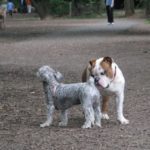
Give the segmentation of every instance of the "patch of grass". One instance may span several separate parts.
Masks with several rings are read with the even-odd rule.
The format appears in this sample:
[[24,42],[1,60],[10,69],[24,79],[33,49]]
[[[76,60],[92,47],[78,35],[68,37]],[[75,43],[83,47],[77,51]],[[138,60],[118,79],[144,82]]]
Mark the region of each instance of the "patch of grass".
[[72,17],[68,16],[63,16],[60,18],[69,19],[91,19],[102,18],[102,16],[100,15],[81,15],[79,16],[70,16]]
[[147,21],[150,25],[150,19],[149,19]]
[[84,15],[77,16],[73,16],[70,18],[81,19],[85,19],[98,18],[102,18],[102,15],[98,14],[82,14]]
[[150,19],[146,19],[145,22],[146,24],[150,24]]

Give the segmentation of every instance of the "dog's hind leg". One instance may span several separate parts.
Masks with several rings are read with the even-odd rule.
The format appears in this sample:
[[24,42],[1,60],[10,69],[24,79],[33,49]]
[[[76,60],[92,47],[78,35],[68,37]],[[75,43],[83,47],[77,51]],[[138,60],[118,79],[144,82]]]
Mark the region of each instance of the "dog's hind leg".
[[123,92],[119,94],[116,96],[117,112],[117,118],[121,124],[129,124],[129,120],[126,119],[123,114],[123,105],[124,97],[124,93]]
[[68,122],[68,110],[62,110],[61,113],[61,122],[59,122],[59,126],[67,126]]

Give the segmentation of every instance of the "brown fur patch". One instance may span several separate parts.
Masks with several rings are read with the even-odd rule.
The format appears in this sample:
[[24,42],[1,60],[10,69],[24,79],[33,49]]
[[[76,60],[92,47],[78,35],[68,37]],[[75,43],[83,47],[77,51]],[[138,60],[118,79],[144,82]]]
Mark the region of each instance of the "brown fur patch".
[[96,63],[96,59],[92,59],[94,60],[90,60],[89,63],[90,64],[92,68],[94,68]]
[[108,106],[109,96],[102,96],[102,101],[103,99],[102,104],[102,111],[103,113],[107,113],[108,111]]
[[112,62],[112,58],[107,56],[103,58],[103,61],[109,63],[111,66]]
[[112,59],[109,57],[104,57],[103,61],[100,63],[101,67],[106,71],[106,75],[110,78],[113,78],[113,73],[111,65],[112,63]]
[[86,82],[88,79],[90,75],[90,73],[88,67],[88,65],[84,70],[82,74],[82,82]]
[[89,63],[85,69],[84,70],[82,74],[82,82],[86,82],[89,78],[91,74],[92,70],[92,68],[94,68],[96,63],[96,59],[92,59],[94,60],[89,61]]

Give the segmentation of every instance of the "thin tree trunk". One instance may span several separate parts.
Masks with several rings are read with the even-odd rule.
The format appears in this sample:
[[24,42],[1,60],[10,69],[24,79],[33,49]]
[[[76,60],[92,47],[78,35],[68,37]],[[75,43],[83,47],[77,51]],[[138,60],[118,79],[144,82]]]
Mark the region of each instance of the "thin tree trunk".
[[81,12],[79,5],[79,0],[73,0],[73,4],[72,2],[73,6],[73,15],[78,16],[82,13]]
[[147,17],[150,17],[150,0],[145,0],[145,13]]
[[134,0],[124,0],[125,12],[125,16],[130,16],[134,14]]
[[50,5],[48,0],[32,0],[32,2],[36,10],[39,15],[39,16],[42,20],[46,18],[49,14],[49,10],[50,6],[49,8]]

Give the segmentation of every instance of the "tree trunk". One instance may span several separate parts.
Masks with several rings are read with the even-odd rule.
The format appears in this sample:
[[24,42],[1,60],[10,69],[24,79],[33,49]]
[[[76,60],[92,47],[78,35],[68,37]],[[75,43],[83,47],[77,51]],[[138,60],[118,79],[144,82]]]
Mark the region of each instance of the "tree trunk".
[[134,0],[124,0],[125,12],[125,16],[130,16],[134,14]]
[[36,10],[39,15],[39,16],[42,20],[46,18],[49,14],[49,10],[50,6],[49,8],[50,5],[49,0],[32,0],[32,2]]
[[79,0],[74,0],[72,1],[73,9],[73,14],[74,16],[78,16],[82,13],[81,12],[79,5]]
[[145,10],[146,8],[145,12],[147,17],[150,17],[150,0],[145,0]]

